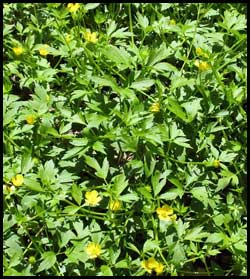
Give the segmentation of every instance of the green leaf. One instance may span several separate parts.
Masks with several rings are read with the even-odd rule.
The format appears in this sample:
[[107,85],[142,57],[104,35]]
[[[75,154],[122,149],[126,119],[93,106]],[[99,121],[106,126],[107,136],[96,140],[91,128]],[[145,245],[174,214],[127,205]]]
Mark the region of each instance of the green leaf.
[[95,174],[99,177],[103,179],[107,179],[106,178],[108,174],[109,168],[109,163],[107,159],[107,157],[105,157],[103,161],[103,164],[101,169],[98,169],[96,173]]
[[122,173],[123,174],[116,175],[116,176],[112,178],[112,182],[114,183],[113,186],[113,190],[115,194],[119,196],[125,189],[128,185],[128,181],[126,180],[126,176]]
[[69,205],[68,207],[67,205],[63,211],[63,213],[69,214],[70,215],[74,215],[80,208],[81,210],[81,207],[73,205]]
[[130,243],[127,244],[127,245],[129,249],[130,249],[140,255],[140,251],[138,249],[134,244]]
[[21,163],[21,172],[25,174],[26,173],[33,167],[34,163],[32,160],[32,155],[31,157],[32,151],[31,149],[25,149],[25,150],[22,156]]
[[28,187],[27,188],[33,191],[38,192],[44,192],[44,190],[41,186],[40,183],[33,179],[29,178],[25,178],[24,181],[24,185]]
[[128,268],[128,261],[126,259],[122,259],[124,260],[121,260],[115,264],[115,268],[126,268],[124,269]]
[[85,161],[89,166],[97,171],[101,170],[101,168],[99,164],[96,159],[91,157],[87,155],[84,155]]
[[128,193],[130,194],[126,194],[119,197],[121,198],[118,198],[122,201],[126,202],[130,202],[137,201],[139,198],[136,193]]
[[156,171],[155,175],[151,177],[151,182],[153,187],[154,195],[156,197],[166,184],[166,179],[172,171],[170,170],[165,170],[161,175],[159,171]]
[[185,112],[181,106],[179,104],[173,97],[170,97],[166,100],[168,100],[168,102],[167,106],[168,110],[175,114],[175,115],[181,119],[186,122],[188,122],[188,118]]
[[153,79],[143,79],[145,80],[141,80],[133,82],[130,86],[130,88],[132,88],[138,90],[142,90],[142,91],[147,89],[156,83],[155,82]]
[[121,47],[119,48],[113,45],[108,45],[110,46],[104,47],[102,51],[105,56],[112,61],[116,63],[117,66],[121,65],[123,66],[122,69],[126,69],[126,68],[130,67],[131,63],[131,58],[129,54],[125,49]]
[[40,264],[37,270],[37,273],[41,272],[41,271],[50,269],[55,263],[56,261],[56,254],[52,251],[48,251],[50,252],[44,252],[42,255],[43,260]]
[[164,44],[163,42],[159,48],[152,49],[148,61],[147,66],[153,66],[158,62],[159,62],[165,59],[171,55],[171,53],[170,49],[168,49],[167,50],[165,42]]
[[182,264],[185,260],[186,259],[185,252],[183,245],[178,242],[177,242],[175,246],[174,247],[174,252],[172,258],[172,260],[173,264],[174,264],[178,266],[178,265],[182,265]]
[[81,205],[82,197],[82,191],[80,187],[78,187],[75,183],[74,185],[73,183],[71,192],[72,196],[79,206]]
[[143,246],[143,252],[146,253],[147,251],[154,250],[158,248],[159,248],[159,241],[157,240],[152,240],[150,239],[146,241]]
[[202,187],[194,187],[190,192],[194,197],[195,198],[204,204],[205,207],[209,206],[208,205],[208,194],[205,186],[200,186]]
[[211,233],[206,240],[207,243],[218,243],[224,239],[224,234],[222,233]]
[[110,267],[106,265],[102,265],[101,268],[101,272],[102,274],[100,275],[105,276],[113,276],[113,273]]
[[177,198],[179,196],[181,197],[183,194],[183,190],[177,189],[172,189],[170,190],[165,193],[160,195],[159,197],[160,199],[169,200],[173,200]]
[[203,232],[202,233],[203,227],[196,227],[192,229],[188,231],[188,232],[185,236],[185,240],[196,241],[196,242],[200,242],[202,238],[206,237],[210,234],[209,233]]
[[101,152],[101,153],[106,154],[105,148],[104,144],[100,141],[96,141],[93,145],[94,146],[92,146],[94,150]]
[[84,9],[87,10],[91,10],[96,8],[101,4],[99,3],[86,3],[88,4],[84,5]]

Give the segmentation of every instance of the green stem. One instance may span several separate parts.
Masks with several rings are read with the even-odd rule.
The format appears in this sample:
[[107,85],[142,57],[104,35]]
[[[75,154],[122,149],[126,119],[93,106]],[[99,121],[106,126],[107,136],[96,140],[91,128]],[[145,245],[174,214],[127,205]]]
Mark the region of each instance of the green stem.
[[133,25],[131,13],[131,4],[128,4],[128,8],[129,18],[130,30],[131,34],[132,32],[131,39],[132,46],[134,46],[134,42],[133,29]]

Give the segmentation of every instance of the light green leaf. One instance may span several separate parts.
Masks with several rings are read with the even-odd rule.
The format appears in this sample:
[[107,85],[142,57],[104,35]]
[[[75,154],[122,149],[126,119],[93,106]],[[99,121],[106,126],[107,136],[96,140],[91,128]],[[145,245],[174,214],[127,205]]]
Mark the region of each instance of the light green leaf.
[[37,273],[41,272],[41,271],[50,269],[55,263],[56,261],[56,254],[52,251],[48,251],[50,252],[44,252],[42,255],[43,260],[40,264],[37,270]]
[[81,206],[82,196],[82,190],[75,184],[73,184],[72,187],[71,192],[72,196],[79,206],[80,204]]
[[197,187],[193,188],[190,192],[194,197],[195,198],[204,204],[205,207],[209,206],[208,205],[208,194],[205,186],[200,186],[202,187]]
[[142,90],[142,91],[147,89],[156,83],[155,82],[153,79],[143,79],[145,80],[136,81],[131,84],[130,87],[131,88],[138,90]]

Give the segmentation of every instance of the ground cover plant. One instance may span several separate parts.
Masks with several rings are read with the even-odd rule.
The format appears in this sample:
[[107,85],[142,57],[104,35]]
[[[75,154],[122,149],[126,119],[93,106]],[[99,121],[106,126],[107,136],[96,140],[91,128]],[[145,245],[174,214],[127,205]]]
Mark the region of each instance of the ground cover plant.
[[4,4],[3,15],[3,164],[4,168],[3,181],[4,214],[3,227],[4,257],[3,261],[4,275],[57,275],[61,276],[112,275],[116,276],[163,275],[209,275],[246,275],[246,67],[246,5],[237,3],[139,3],[133,4],[14,3]]

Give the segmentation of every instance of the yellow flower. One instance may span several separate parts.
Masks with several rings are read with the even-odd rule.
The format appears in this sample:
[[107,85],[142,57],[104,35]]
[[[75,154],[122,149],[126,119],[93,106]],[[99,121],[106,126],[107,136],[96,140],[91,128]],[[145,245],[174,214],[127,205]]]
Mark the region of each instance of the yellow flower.
[[12,182],[14,185],[15,186],[21,186],[22,185],[24,180],[23,175],[19,174],[16,175],[16,176],[12,178]]
[[96,43],[98,41],[97,34],[96,32],[91,33],[90,31],[86,31],[85,33],[84,31],[84,37],[85,41],[93,43]]
[[157,101],[156,103],[153,103],[150,108],[149,110],[152,112],[159,112],[160,110],[160,105]]
[[164,269],[164,265],[163,264],[158,262],[156,268],[155,266],[155,271],[157,274],[158,275],[162,273],[163,273]]
[[86,201],[84,202],[88,205],[93,206],[99,205],[98,204],[101,200],[103,198],[101,198],[96,190],[92,190],[94,191],[86,192],[85,195]]
[[71,13],[73,13],[77,11],[80,7],[80,4],[78,3],[69,3],[67,6],[67,7]]
[[172,18],[169,22],[170,25],[176,25],[176,21],[173,19]]
[[34,124],[36,119],[35,118],[33,115],[28,115],[26,118],[26,122],[31,125],[33,125]]
[[100,245],[93,242],[92,242],[88,244],[86,248],[86,251],[89,256],[90,259],[93,259],[98,257],[101,253],[101,247]]
[[39,51],[40,55],[45,56],[47,56],[49,54],[48,47],[50,47],[46,44],[45,43],[44,47],[40,48]]
[[215,168],[219,168],[220,166],[220,161],[218,160],[214,160],[213,165]]
[[14,46],[13,51],[15,54],[17,56],[21,55],[24,51],[25,50],[21,47],[15,47]]
[[115,211],[117,211],[121,209],[122,203],[118,200],[112,200],[114,201],[110,201],[109,205],[109,209]]
[[196,65],[194,66],[197,66],[200,71],[205,71],[211,69],[211,65],[204,61],[202,61],[196,60],[194,64]]
[[151,274],[153,272],[151,271],[155,271],[157,274],[157,275],[162,273],[164,269],[164,265],[161,263],[157,261],[153,258],[152,257],[150,258],[149,259],[142,262],[141,265],[147,272]]
[[156,211],[160,220],[171,221],[172,221],[176,220],[177,216],[174,214],[173,213],[173,209],[167,205],[162,206],[164,207],[160,207],[156,209]]
[[70,34],[67,34],[65,40],[66,38],[66,42],[69,43],[70,42],[72,38]]
[[202,48],[198,47],[197,49],[196,47],[196,53],[198,56],[202,56],[208,58],[208,57],[207,53],[204,52]]

